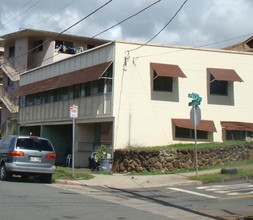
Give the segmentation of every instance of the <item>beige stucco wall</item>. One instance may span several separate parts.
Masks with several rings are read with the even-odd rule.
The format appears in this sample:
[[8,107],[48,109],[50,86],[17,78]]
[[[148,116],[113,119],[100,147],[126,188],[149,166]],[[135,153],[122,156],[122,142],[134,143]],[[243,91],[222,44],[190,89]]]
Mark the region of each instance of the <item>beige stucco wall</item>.
[[[115,118],[114,135],[114,144],[115,148],[120,148],[128,146],[145,146],[164,145],[181,142],[188,142],[190,141],[178,140],[173,139],[173,126],[171,122],[171,118],[190,118],[190,113],[191,107],[187,106],[189,101],[188,94],[194,92],[199,94],[203,99],[200,106],[203,120],[213,120],[217,130],[213,135],[213,141],[222,141],[222,137],[220,121],[234,121],[249,122],[253,123],[252,109],[253,103],[253,90],[252,86],[253,76],[253,54],[225,52],[215,50],[211,50],[179,48],[173,48],[157,46],[146,46],[128,53],[127,51],[138,47],[138,45],[116,42],[115,65],[113,110]],[[168,101],[173,99],[169,93],[165,94],[159,98],[151,99],[151,78],[150,62],[180,65],[179,66],[188,78],[178,78],[178,100]],[[228,104],[218,96],[214,98],[223,104],[208,104],[207,100],[208,96],[207,74],[206,67],[230,69],[234,69],[243,80],[245,82],[234,82],[234,104]],[[124,57],[128,55],[127,65],[123,69]]]

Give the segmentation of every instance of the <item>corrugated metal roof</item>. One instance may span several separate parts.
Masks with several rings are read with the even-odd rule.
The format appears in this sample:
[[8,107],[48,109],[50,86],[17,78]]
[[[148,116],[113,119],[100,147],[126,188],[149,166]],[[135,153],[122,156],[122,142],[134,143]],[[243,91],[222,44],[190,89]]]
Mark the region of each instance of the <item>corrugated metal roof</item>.
[[253,123],[244,122],[228,121],[221,121],[221,126],[227,130],[234,130],[249,131],[253,132]]
[[154,63],[150,63],[151,66],[159,76],[172,77],[178,77],[187,78],[181,69],[178,65],[168,64]]
[[236,71],[232,69],[228,69],[212,68],[207,68],[207,70],[216,80],[225,81],[233,81],[231,82],[236,81],[243,82],[243,81],[240,77],[236,72]]
[[[198,125],[197,128],[197,130],[212,132],[216,132],[216,128],[214,122],[211,120],[201,120]],[[172,122],[178,127],[190,129],[194,129],[194,126],[190,119],[172,119]]]
[[15,96],[22,96],[51,90],[55,89],[69,86],[82,83],[93,81],[99,79],[105,72],[108,69],[112,62],[110,62],[112,61],[100,64],[80,70],[72,72],[58,76],[43,80],[33,83],[22,86],[21,85],[15,94]]

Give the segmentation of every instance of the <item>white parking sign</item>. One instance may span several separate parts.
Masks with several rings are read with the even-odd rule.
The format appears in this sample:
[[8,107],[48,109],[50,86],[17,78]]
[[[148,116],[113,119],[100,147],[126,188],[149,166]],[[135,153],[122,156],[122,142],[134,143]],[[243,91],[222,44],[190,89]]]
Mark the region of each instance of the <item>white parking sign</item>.
[[70,106],[70,117],[73,118],[77,118],[78,116],[78,106],[77,105],[74,105]]

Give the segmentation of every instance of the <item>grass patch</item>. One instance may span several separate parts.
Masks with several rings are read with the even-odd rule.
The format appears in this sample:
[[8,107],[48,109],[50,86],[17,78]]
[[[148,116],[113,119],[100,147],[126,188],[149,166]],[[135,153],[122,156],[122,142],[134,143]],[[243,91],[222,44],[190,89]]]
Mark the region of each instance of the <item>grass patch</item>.
[[[238,169],[238,173],[236,175],[222,174],[219,173],[205,174],[200,175],[197,177],[193,175],[193,176],[189,179],[202,181],[206,183],[209,182],[215,182],[234,178],[234,179],[248,176],[249,177],[253,177],[253,160],[244,160],[246,161],[230,162],[223,164],[225,165],[214,166],[206,168],[199,168],[198,171],[211,170],[225,168],[230,168],[234,167]],[[187,169],[168,171],[162,171],[144,172],[132,173],[128,175],[131,175],[135,176],[156,175],[170,174],[185,173],[195,173],[196,169],[194,168],[190,168],[192,169]]]
[[[163,146],[147,147],[142,147],[136,146],[127,148],[130,150],[142,151],[155,150],[163,150],[176,149],[174,150],[181,149],[191,149],[195,148],[195,144],[176,144],[172,145]],[[247,142],[241,141],[233,142],[229,141],[231,142],[221,142],[205,143],[201,143],[197,144],[197,148],[203,148],[218,147],[222,147],[232,145],[244,145],[249,143]]]
[[53,180],[59,179],[68,180],[78,180],[76,179],[88,180],[94,178],[94,177],[89,170],[83,169],[75,169],[74,171],[75,177],[72,177],[72,169],[68,167],[57,167],[56,172],[52,175]]
[[197,176],[193,176],[189,179],[201,181],[205,183],[220,182],[226,181],[239,179],[244,178],[252,178],[253,176],[253,171],[252,169],[249,169],[245,170],[238,170],[238,173],[233,175],[234,174],[223,174],[219,173],[209,174],[205,174]]

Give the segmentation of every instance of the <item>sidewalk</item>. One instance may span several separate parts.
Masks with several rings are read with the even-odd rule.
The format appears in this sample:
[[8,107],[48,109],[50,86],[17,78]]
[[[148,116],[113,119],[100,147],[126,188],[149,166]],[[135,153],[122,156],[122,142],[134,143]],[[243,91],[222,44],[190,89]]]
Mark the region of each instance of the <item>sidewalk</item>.
[[[114,188],[119,188],[123,189],[132,188],[158,187],[167,187],[187,185],[200,185],[203,183],[199,181],[190,180],[189,177],[191,176],[195,176],[196,172],[190,172],[192,173],[169,174],[159,175],[155,175],[133,176],[126,174],[117,174],[109,175],[97,174],[93,174],[95,177],[89,180],[56,180],[55,182],[59,184],[64,184],[77,185],[93,187],[96,186]],[[216,173],[220,172],[220,169],[216,170],[200,171],[198,172],[199,174],[210,173]]]

